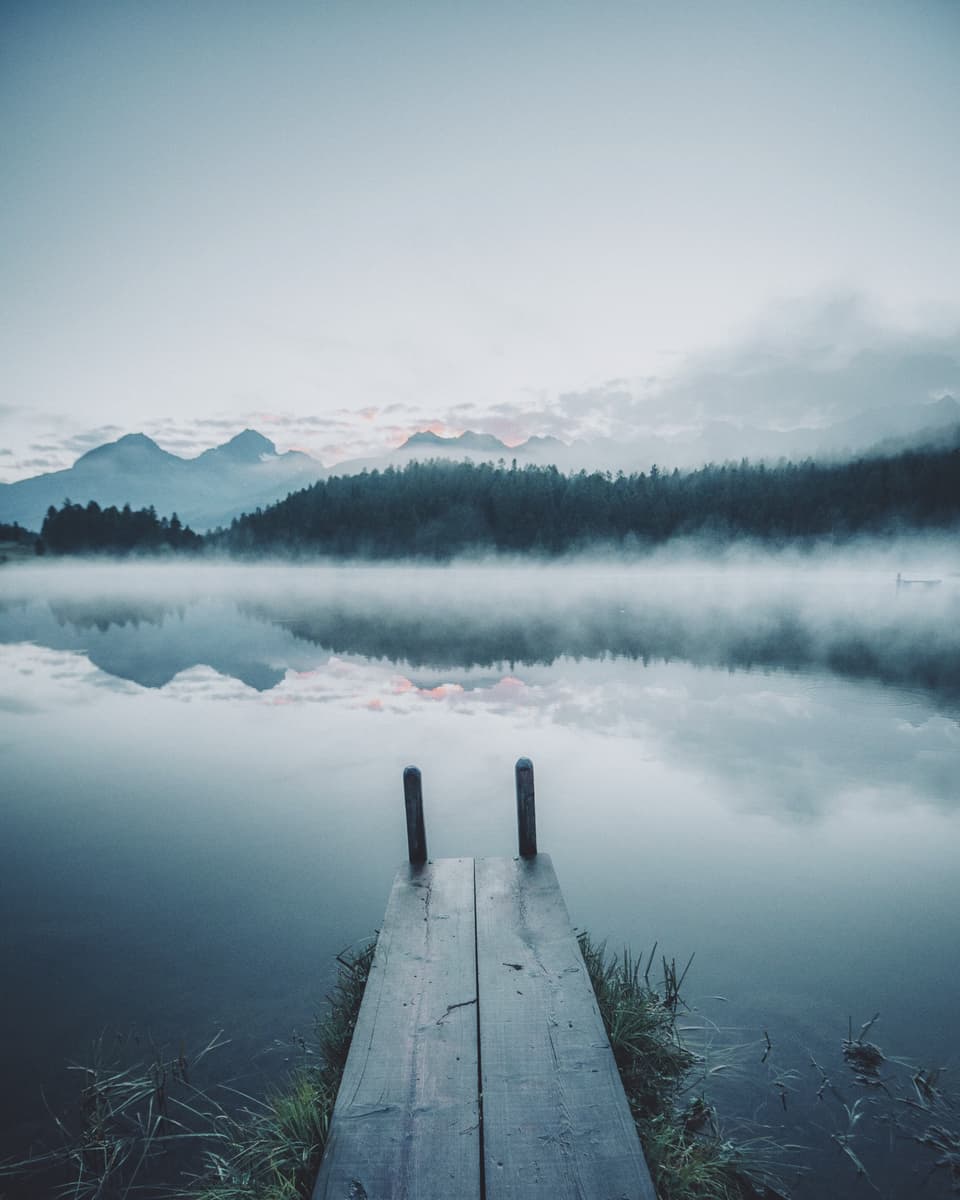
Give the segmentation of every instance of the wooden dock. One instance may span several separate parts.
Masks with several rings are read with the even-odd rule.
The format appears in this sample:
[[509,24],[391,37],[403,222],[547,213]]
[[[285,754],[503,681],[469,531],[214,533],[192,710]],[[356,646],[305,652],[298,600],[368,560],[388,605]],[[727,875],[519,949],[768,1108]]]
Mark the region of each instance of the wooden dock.
[[399,870],[391,892],[332,1119],[313,1200],[655,1200],[655,1195],[606,1033],[549,856],[537,853],[532,765],[522,758],[516,767],[520,856],[515,859],[444,859],[428,862],[419,771],[411,767],[403,774],[410,862]]

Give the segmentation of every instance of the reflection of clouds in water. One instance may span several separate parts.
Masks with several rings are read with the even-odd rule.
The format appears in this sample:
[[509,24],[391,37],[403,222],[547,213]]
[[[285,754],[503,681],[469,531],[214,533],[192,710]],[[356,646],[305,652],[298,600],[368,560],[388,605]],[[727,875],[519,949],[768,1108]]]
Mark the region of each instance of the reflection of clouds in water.
[[189,703],[198,700],[207,700],[217,702],[235,702],[258,698],[260,693],[232,676],[224,675],[210,667],[198,666],[181,672],[161,689],[161,695],[169,699],[185,703]]
[[743,703],[755,712],[757,721],[765,721],[770,724],[779,723],[786,717],[792,720],[809,719],[813,718],[813,708],[808,694],[781,694],[767,689],[747,695],[743,699]]
[[407,712],[424,703],[442,703],[455,713],[480,708],[515,722],[521,711],[530,719],[636,741],[643,758],[701,773],[709,790],[721,790],[736,809],[808,820],[830,814],[843,804],[869,796],[872,809],[927,803],[953,808],[956,802],[955,773],[960,760],[960,725],[909,696],[825,678],[817,680],[787,676],[756,678],[681,666],[644,668],[637,664],[608,662],[605,679],[599,682],[594,669],[582,680],[579,665],[567,661],[537,672],[539,680],[528,683],[510,675],[483,687],[440,685],[420,687],[406,677],[393,677],[388,694],[370,677],[363,703],[380,711]]
[[[93,667],[89,660],[153,688],[166,700],[276,709],[325,704],[369,739],[368,722],[413,717],[422,723],[418,738],[441,722],[484,713],[511,740],[517,730],[541,726],[629,741],[632,753],[669,771],[693,773],[737,810],[810,821],[866,796],[872,808],[919,802],[954,808],[960,737],[955,721],[935,714],[956,690],[960,657],[959,597],[950,581],[932,595],[899,596],[888,577],[846,572],[658,570],[604,566],[587,569],[215,568],[198,572],[195,579],[157,568],[29,574],[60,602],[79,578],[84,596],[56,619],[46,601],[0,610],[0,638],[49,640],[56,648],[4,647],[0,708],[16,714],[82,702],[100,689],[137,696],[142,689]],[[161,612],[154,622],[134,623],[136,595],[157,587],[171,606],[188,584],[217,597]],[[105,608],[123,623],[97,624],[98,590],[112,581],[124,594]],[[916,686],[923,693],[842,681],[844,676]]]
[[33,714],[68,705],[78,705],[90,702],[88,688],[93,687],[123,694],[132,694],[140,690],[134,685],[106,674],[93,665],[85,654],[54,650],[28,643],[0,646],[0,709],[9,713]]
[[0,641],[34,640],[58,649],[84,650],[100,668],[146,686],[161,687],[187,668],[206,664],[263,692],[281,684],[286,669],[309,670],[329,658],[386,660],[409,671],[453,672],[433,686],[456,683],[466,669],[508,672],[561,662],[562,658],[671,662],[740,670],[823,672],[924,690],[948,706],[960,701],[960,590],[949,577],[929,594],[899,594],[889,563],[841,571],[814,559],[719,568],[691,562],[508,567],[201,567],[186,574],[174,567],[29,569],[6,577],[8,588],[22,597],[0,605]]
[[23,698],[0,695],[0,711],[12,714],[32,714],[44,711],[43,707],[32,701]]
[[954,808],[957,802],[955,777],[960,758],[960,726],[912,697],[825,678],[815,682],[783,676],[778,689],[767,685],[756,691],[752,679],[676,668],[692,677],[681,720],[680,710],[640,704],[635,711],[646,737],[657,738],[659,758],[682,761],[709,775],[711,788],[722,787],[730,804],[743,811],[785,815],[801,820],[828,815],[844,804],[869,795],[872,808],[911,806],[919,802]]
[[[422,678],[417,671],[398,672],[395,664],[334,655],[310,670],[288,670],[275,688],[262,692],[208,666],[182,671],[159,691],[160,697],[180,703],[210,703],[275,708],[330,705],[360,721],[446,713],[455,718],[482,712],[514,729],[534,723],[632,741],[642,759],[701,775],[705,789],[721,793],[736,810],[784,816],[793,821],[817,820],[850,803],[868,801],[871,809],[927,803],[952,809],[956,803],[955,777],[960,758],[960,725],[907,694],[824,678],[738,674],[677,664],[648,666],[621,660],[581,663],[569,659],[521,673],[460,672],[457,677]],[[103,674],[82,655],[21,646],[2,648],[0,709],[25,714],[81,702],[98,688],[136,696],[141,688]]]
[[284,682],[271,693],[262,697],[262,703],[339,703],[349,708],[361,708],[377,713],[405,714],[436,706],[442,706],[449,711],[464,712],[473,707],[482,706],[494,712],[510,713],[520,706],[536,706],[536,693],[515,677],[507,676],[497,679],[472,680],[468,671],[462,681],[450,679],[426,682],[396,672],[395,665],[375,663],[362,659],[350,660],[334,656],[323,666],[308,672],[288,672]]
[[370,662],[337,660],[332,668],[285,680],[284,703],[334,702],[382,716],[404,716],[433,707],[464,716],[479,710],[512,723],[531,721],[635,741],[643,758],[701,774],[706,789],[722,792],[729,804],[742,811],[777,814],[801,821],[820,818],[848,801],[870,794],[872,807],[924,803],[953,806],[952,774],[960,758],[960,731],[954,722],[916,707],[902,697],[825,679],[817,682],[788,676],[758,679],[683,666],[646,668],[634,663],[605,663],[605,679],[581,679],[579,665],[568,661],[538,671],[539,679],[528,682],[514,675],[474,682],[466,672],[461,680],[422,681]]

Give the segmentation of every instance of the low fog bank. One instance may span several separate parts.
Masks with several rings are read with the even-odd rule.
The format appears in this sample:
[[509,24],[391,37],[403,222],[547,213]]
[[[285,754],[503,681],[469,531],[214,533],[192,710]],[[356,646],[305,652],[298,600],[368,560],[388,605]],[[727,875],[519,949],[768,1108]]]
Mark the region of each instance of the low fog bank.
[[896,547],[864,544],[841,555],[759,555],[742,546],[723,563],[702,561],[689,547],[636,563],[595,557],[557,564],[464,563],[449,566],[343,565],[328,566],[171,564],[38,564],[5,571],[0,579],[0,640],[34,640],[54,648],[96,649],[98,666],[119,661],[120,629],[129,666],[114,673],[159,684],[193,664],[214,665],[261,688],[273,686],[285,669],[303,670],[306,655],[297,646],[439,669],[547,664],[563,657],[688,662],[698,666],[819,671],[923,690],[952,703],[960,699],[960,561],[954,543],[912,540]]
[[481,580],[495,594],[502,579],[510,579],[510,590],[527,594],[540,583],[552,595],[561,580],[563,591],[574,594],[601,576],[606,583],[619,578],[629,587],[639,580],[678,583],[704,574],[727,588],[742,583],[753,587],[787,573],[799,578],[891,576],[960,581],[960,533],[889,537],[862,537],[837,543],[793,544],[778,548],[751,539],[676,538],[662,545],[631,550],[600,545],[561,556],[498,553],[470,554],[442,560],[402,559],[291,558],[281,555],[253,560],[211,554],[195,559],[96,556],[27,560],[6,565],[0,573],[0,599],[59,595],[82,598],[127,597],[135,601],[180,603],[202,597],[273,594],[280,590],[297,595],[314,595],[318,586],[348,588],[357,595],[378,590],[380,578],[404,578],[405,586],[429,596],[440,579],[460,578],[463,594],[470,594]]

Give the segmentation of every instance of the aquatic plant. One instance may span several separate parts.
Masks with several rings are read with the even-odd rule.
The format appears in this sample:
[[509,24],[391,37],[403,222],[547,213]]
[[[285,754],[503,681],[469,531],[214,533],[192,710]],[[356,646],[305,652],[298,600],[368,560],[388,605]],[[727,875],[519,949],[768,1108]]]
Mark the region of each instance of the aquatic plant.
[[360,950],[338,955],[338,976],[325,1013],[316,1019],[312,1046],[304,1038],[298,1041],[303,1060],[283,1083],[261,1102],[246,1096],[248,1104],[222,1124],[215,1141],[206,1143],[202,1169],[181,1194],[194,1200],[293,1200],[310,1195],[326,1141],[331,1117],[376,945],[373,941]]
[[[373,943],[339,956],[337,981],[311,1036],[294,1039],[295,1064],[273,1090],[259,1099],[227,1083],[207,1084],[201,1079],[215,1052],[228,1044],[220,1032],[196,1053],[170,1052],[143,1039],[99,1038],[87,1064],[72,1066],[81,1088],[73,1115],[54,1118],[60,1144],[21,1162],[0,1165],[0,1175],[28,1174],[44,1195],[82,1200],[125,1200],[139,1195],[194,1200],[309,1200],[373,957]],[[682,968],[652,950],[645,960],[626,951],[617,957],[582,933],[579,942],[652,1176],[658,1200],[783,1200],[783,1174],[798,1168],[784,1160],[789,1147],[768,1135],[730,1134],[706,1092],[711,1081],[738,1072],[738,1055],[755,1051],[784,1110],[801,1077],[796,1072],[772,1067],[770,1035],[739,1047],[688,1010],[681,993],[692,959]],[[870,1146],[863,1130],[873,1121],[930,1156],[928,1174],[939,1174],[960,1195],[960,1144],[954,1099],[942,1090],[941,1073],[888,1056],[865,1037],[878,1019],[875,1015],[854,1038],[851,1026],[839,1047],[847,1083],[809,1058],[819,1078],[814,1097],[836,1113],[836,1122],[824,1134],[855,1176],[871,1184],[862,1151]],[[129,1067],[119,1061],[133,1047],[141,1060]]]
[[650,981],[657,945],[652,948],[645,965],[626,948],[620,956],[608,953],[604,942],[596,943],[584,932],[578,939],[641,1141],[659,1200],[776,1200],[786,1195],[776,1171],[784,1150],[767,1136],[739,1141],[723,1134],[715,1108],[695,1088],[703,1079],[704,1060],[685,1043],[678,1024],[678,1014],[684,1007],[681,990],[693,957],[679,973],[675,961],[661,957],[659,983]]
[[81,1083],[75,1112],[53,1117],[58,1144],[22,1160],[0,1164],[0,1177],[29,1176],[46,1195],[81,1200],[122,1200],[139,1195],[191,1197],[207,1200],[288,1200],[309,1195],[326,1139],[328,1126],[373,953],[372,943],[338,956],[338,976],[325,1013],[317,1017],[314,1039],[298,1038],[299,1062],[277,1088],[259,1100],[225,1083],[200,1087],[198,1069],[213,1052],[228,1044],[220,1032],[195,1054],[181,1048],[174,1054],[146,1040],[148,1055],[127,1066],[121,1062],[131,1049],[141,1050],[143,1039],[100,1035],[86,1063],[70,1065]]
[[96,1039],[87,1062],[68,1067],[78,1076],[79,1090],[75,1112],[53,1117],[59,1144],[21,1161],[0,1165],[0,1176],[30,1175],[47,1182],[47,1194],[83,1200],[106,1200],[111,1197],[126,1197],[143,1191],[158,1159],[170,1160],[178,1147],[197,1138],[195,1117],[207,1121],[213,1116],[208,1099],[190,1078],[207,1056],[227,1043],[219,1032],[202,1049],[190,1055],[181,1047],[175,1055],[145,1039],[149,1055],[131,1066],[122,1063],[131,1043],[141,1049],[144,1039],[119,1035],[109,1039],[104,1033]]

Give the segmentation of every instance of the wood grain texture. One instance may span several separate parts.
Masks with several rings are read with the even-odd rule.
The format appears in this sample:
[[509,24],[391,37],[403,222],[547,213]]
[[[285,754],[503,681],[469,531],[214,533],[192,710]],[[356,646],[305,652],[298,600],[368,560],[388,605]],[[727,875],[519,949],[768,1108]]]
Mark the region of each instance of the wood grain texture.
[[606,1033],[549,856],[542,854],[530,859],[476,859],[478,974],[486,1200],[655,1200],[655,1195]]
[[331,1130],[314,1193],[314,1200],[469,1200],[480,1195],[480,1163],[473,859],[445,859],[418,868],[408,865],[399,871],[390,897],[331,1124]]

